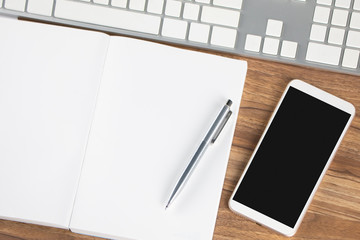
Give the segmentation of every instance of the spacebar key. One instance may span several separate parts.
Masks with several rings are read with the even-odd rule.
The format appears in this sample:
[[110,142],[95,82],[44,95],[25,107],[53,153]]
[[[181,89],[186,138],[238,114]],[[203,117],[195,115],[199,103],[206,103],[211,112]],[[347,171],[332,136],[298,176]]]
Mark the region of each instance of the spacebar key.
[[96,5],[92,5],[84,2],[78,2],[66,0],[56,0],[55,14],[54,12],[55,17],[64,19],[77,21],[86,23],[90,23],[105,26],[124,29],[129,30],[153,34],[158,34],[159,30],[160,22],[160,17],[140,13],[136,12],[132,12],[120,9],[114,9],[102,6]]

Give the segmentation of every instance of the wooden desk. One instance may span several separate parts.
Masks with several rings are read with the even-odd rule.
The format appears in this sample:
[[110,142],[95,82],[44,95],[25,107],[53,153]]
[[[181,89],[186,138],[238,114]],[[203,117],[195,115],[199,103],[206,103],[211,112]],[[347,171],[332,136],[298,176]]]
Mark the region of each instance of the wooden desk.
[[[247,240],[252,239],[289,239],[270,230],[244,218],[236,215],[229,210],[227,203],[233,190],[249,159],[269,119],[272,112],[288,82],[293,79],[301,79],[353,103],[356,108],[357,113],[310,207],[297,233],[292,239],[360,239],[360,77],[347,75],[259,60],[236,57],[248,61],[248,71],[239,114],[236,130],[222,194],[214,235],[214,240],[237,239]],[[66,230],[8,221],[0,220],[0,239],[12,240],[17,239],[41,239],[45,240],[54,239],[88,240],[97,238],[76,234]]]

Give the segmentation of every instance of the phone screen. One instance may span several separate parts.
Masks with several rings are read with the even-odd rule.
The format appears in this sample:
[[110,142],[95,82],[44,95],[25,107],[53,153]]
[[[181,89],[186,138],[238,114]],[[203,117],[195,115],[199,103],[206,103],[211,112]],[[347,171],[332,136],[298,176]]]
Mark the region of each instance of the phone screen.
[[290,87],[283,100],[246,173],[233,198],[234,200],[255,210],[290,227],[294,227],[333,150],[345,127],[351,115],[322,101],[294,88]]

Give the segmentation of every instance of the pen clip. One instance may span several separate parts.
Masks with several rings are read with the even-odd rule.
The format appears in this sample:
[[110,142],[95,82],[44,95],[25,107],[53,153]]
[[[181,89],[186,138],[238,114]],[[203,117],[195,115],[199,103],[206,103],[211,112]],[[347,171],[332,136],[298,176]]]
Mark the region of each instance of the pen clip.
[[211,143],[214,143],[220,134],[222,130],[226,124],[232,113],[232,111],[229,111],[226,116],[222,123],[219,126],[215,134],[214,135],[213,140],[212,138]]

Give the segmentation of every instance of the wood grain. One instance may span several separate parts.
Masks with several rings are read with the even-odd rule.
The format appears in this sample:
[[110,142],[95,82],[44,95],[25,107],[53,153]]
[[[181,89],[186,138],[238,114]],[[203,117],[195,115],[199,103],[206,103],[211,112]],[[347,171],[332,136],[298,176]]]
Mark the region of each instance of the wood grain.
[[[222,193],[214,235],[215,240],[242,239],[251,240],[289,239],[236,214],[230,211],[227,204],[231,194],[251,155],[287,83],[293,79],[301,79],[350,102],[356,107],[356,115],[309,209],[298,232],[292,239],[335,239],[360,239],[360,77],[307,68],[260,60],[227,55],[225,56],[248,61],[248,71],[228,167]],[[52,239],[75,240],[94,240],[98,238],[72,233],[66,230],[16,222],[0,220],[0,240],[34,239],[45,240]]]
[[253,151],[287,83],[293,79],[301,79],[337,96],[353,103],[356,108],[357,113],[326,175],[323,180],[297,233],[292,239],[360,239],[360,77],[277,63],[252,59],[246,59],[248,63],[248,72],[230,158],[225,181],[214,235],[214,239],[267,239],[289,239],[283,236],[231,212],[228,207],[229,198]]

